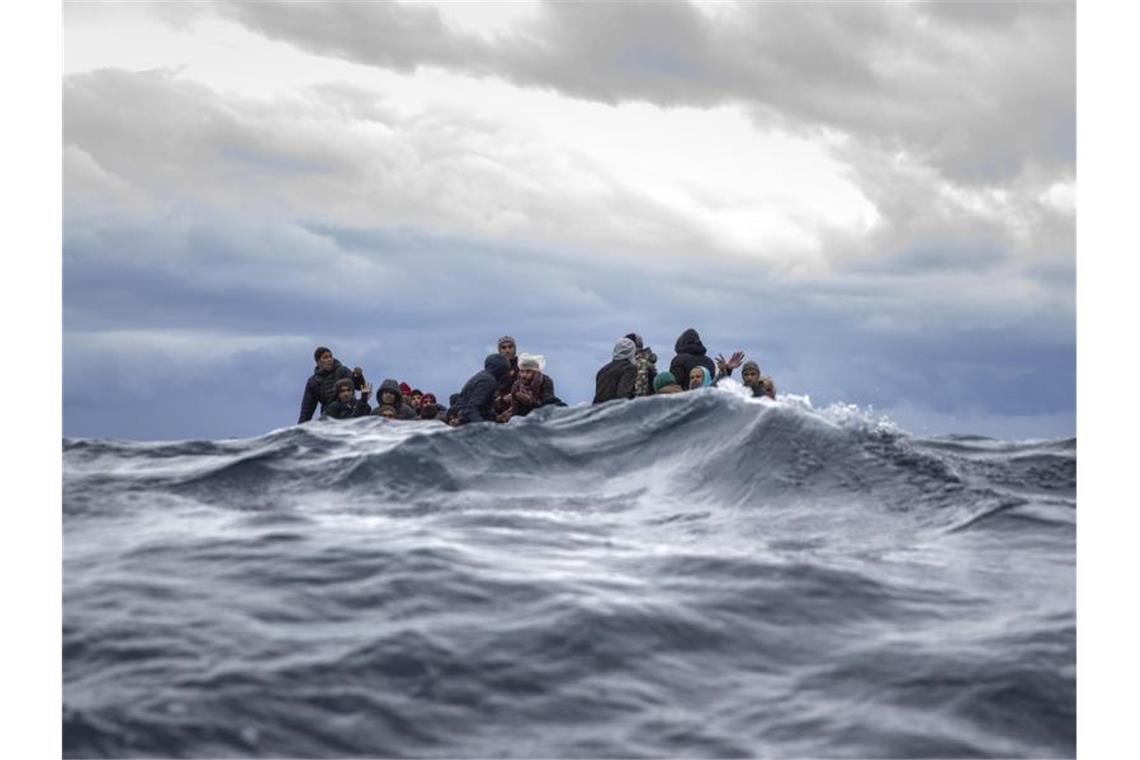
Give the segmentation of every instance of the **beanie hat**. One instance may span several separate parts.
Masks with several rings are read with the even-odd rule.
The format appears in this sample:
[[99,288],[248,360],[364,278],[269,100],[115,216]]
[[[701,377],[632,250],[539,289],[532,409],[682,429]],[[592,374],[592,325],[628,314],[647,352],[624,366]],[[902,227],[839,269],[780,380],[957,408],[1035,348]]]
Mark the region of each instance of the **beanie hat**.
[[505,335],[499,338],[496,345],[500,345],[504,343],[509,343],[513,345],[517,346],[517,343],[514,338],[508,335]]
[[633,341],[637,349],[643,348],[643,340],[641,336],[632,332],[624,336]]
[[401,394],[406,396],[411,394],[412,390],[410,386],[405,382],[400,382],[399,386]]
[[655,391],[659,391],[663,386],[676,384],[676,379],[670,371],[665,371],[657,374],[655,378],[653,386]]
[[421,405],[432,404],[437,404],[437,399],[435,395],[431,393],[427,393],[422,395],[421,401]]
[[325,353],[332,353],[331,349],[324,346],[318,346],[314,352],[314,361],[319,362],[321,356]]
[[416,395],[420,395],[421,397],[425,394],[419,389],[412,389],[411,391],[411,395],[415,396]]
[[744,362],[741,369],[742,374],[750,369],[754,369],[758,374],[762,374],[758,363],[752,360]]

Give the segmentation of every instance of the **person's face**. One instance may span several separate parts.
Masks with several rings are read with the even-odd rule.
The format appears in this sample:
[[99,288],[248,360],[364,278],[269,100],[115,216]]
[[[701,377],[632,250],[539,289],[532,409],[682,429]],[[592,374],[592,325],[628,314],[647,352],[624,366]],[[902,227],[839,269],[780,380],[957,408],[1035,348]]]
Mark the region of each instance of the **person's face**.
[[395,405],[397,402],[397,394],[391,391],[386,390],[381,392],[381,402],[384,404]]
[[394,410],[390,408],[386,408],[381,411],[381,416],[388,418],[395,418],[396,415]]
[[331,352],[327,352],[322,353],[318,360],[318,365],[321,370],[326,372],[331,371],[334,365],[334,358]]
[[341,402],[346,404],[352,402],[354,399],[354,392],[353,388],[343,387],[338,391],[338,397]]
[[501,342],[498,347],[500,354],[509,361],[515,356],[516,348],[515,344],[511,342]]
[[520,371],[520,377],[523,382],[528,384],[532,382],[537,374],[537,371],[532,369],[524,369]]
[[410,403],[413,407],[418,408],[421,406],[422,396],[418,394],[412,394]]
[[744,384],[748,386],[755,386],[759,384],[760,380],[760,375],[759,371],[751,368],[749,368],[742,373],[742,379]]
[[701,368],[697,367],[692,370],[689,377],[689,389],[701,388],[704,376]]

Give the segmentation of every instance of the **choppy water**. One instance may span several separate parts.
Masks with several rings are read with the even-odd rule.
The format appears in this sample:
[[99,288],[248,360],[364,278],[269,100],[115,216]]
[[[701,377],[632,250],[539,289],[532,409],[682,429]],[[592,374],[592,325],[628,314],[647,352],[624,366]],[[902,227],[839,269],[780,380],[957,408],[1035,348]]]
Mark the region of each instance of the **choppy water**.
[[1055,757],[1075,754],[1075,440],[1008,442],[976,437],[917,438],[843,407],[817,411],[801,400],[750,400],[729,388],[587,408],[546,409],[506,425],[447,426],[372,418],[286,428],[249,440],[142,443],[64,440],[64,755],[216,757],[474,756]]

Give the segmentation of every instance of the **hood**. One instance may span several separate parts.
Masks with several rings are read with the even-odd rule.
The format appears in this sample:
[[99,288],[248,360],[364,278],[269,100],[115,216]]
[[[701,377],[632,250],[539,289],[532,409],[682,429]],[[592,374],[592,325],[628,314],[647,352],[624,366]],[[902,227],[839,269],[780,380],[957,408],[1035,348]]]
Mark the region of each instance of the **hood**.
[[741,368],[742,373],[750,369],[754,369],[758,374],[762,374],[758,363],[752,360],[744,362]]
[[394,393],[397,399],[395,407],[402,403],[402,396],[399,383],[393,379],[385,379],[376,390],[376,400],[379,405],[381,394],[386,391]]
[[693,328],[689,328],[682,333],[678,338],[675,344],[675,352],[679,354],[684,353],[692,354],[702,356],[707,353],[707,349],[703,344],[697,331]]
[[636,352],[636,345],[631,339],[623,337],[617,341],[613,349],[613,360],[625,360],[632,363]]
[[496,379],[500,379],[510,371],[511,367],[510,363],[502,355],[495,353],[487,356],[484,363],[484,369],[494,376]]
[[334,363],[332,369],[327,373],[322,373],[319,365],[315,365],[314,374],[318,375],[325,374],[332,374],[336,372],[342,365],[341,361],[334,358]]

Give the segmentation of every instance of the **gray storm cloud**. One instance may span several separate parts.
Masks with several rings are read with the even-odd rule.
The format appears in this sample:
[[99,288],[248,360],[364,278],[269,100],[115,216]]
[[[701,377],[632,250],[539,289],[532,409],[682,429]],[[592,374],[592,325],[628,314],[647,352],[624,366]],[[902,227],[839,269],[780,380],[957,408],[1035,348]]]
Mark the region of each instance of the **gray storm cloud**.
[[1038,164],[1070,175],[1075,157],[1075,4],[1029,2],[981,3],[741,3],[734,13],[706,15],[688,2],[544,3],[536,17],[491,41],[450,29],[432,7],[384,3],[231,2],[217,5],[219,12],[257,32],[316,53],[398,70],[436,66],[560,91],[574,97],[612,103],[641,100],[667,106],[739,103],[751,108],[758,122],[793,120],[802,128],[835,128],[890,152],[905,152],[959,183],[1003,182]]

